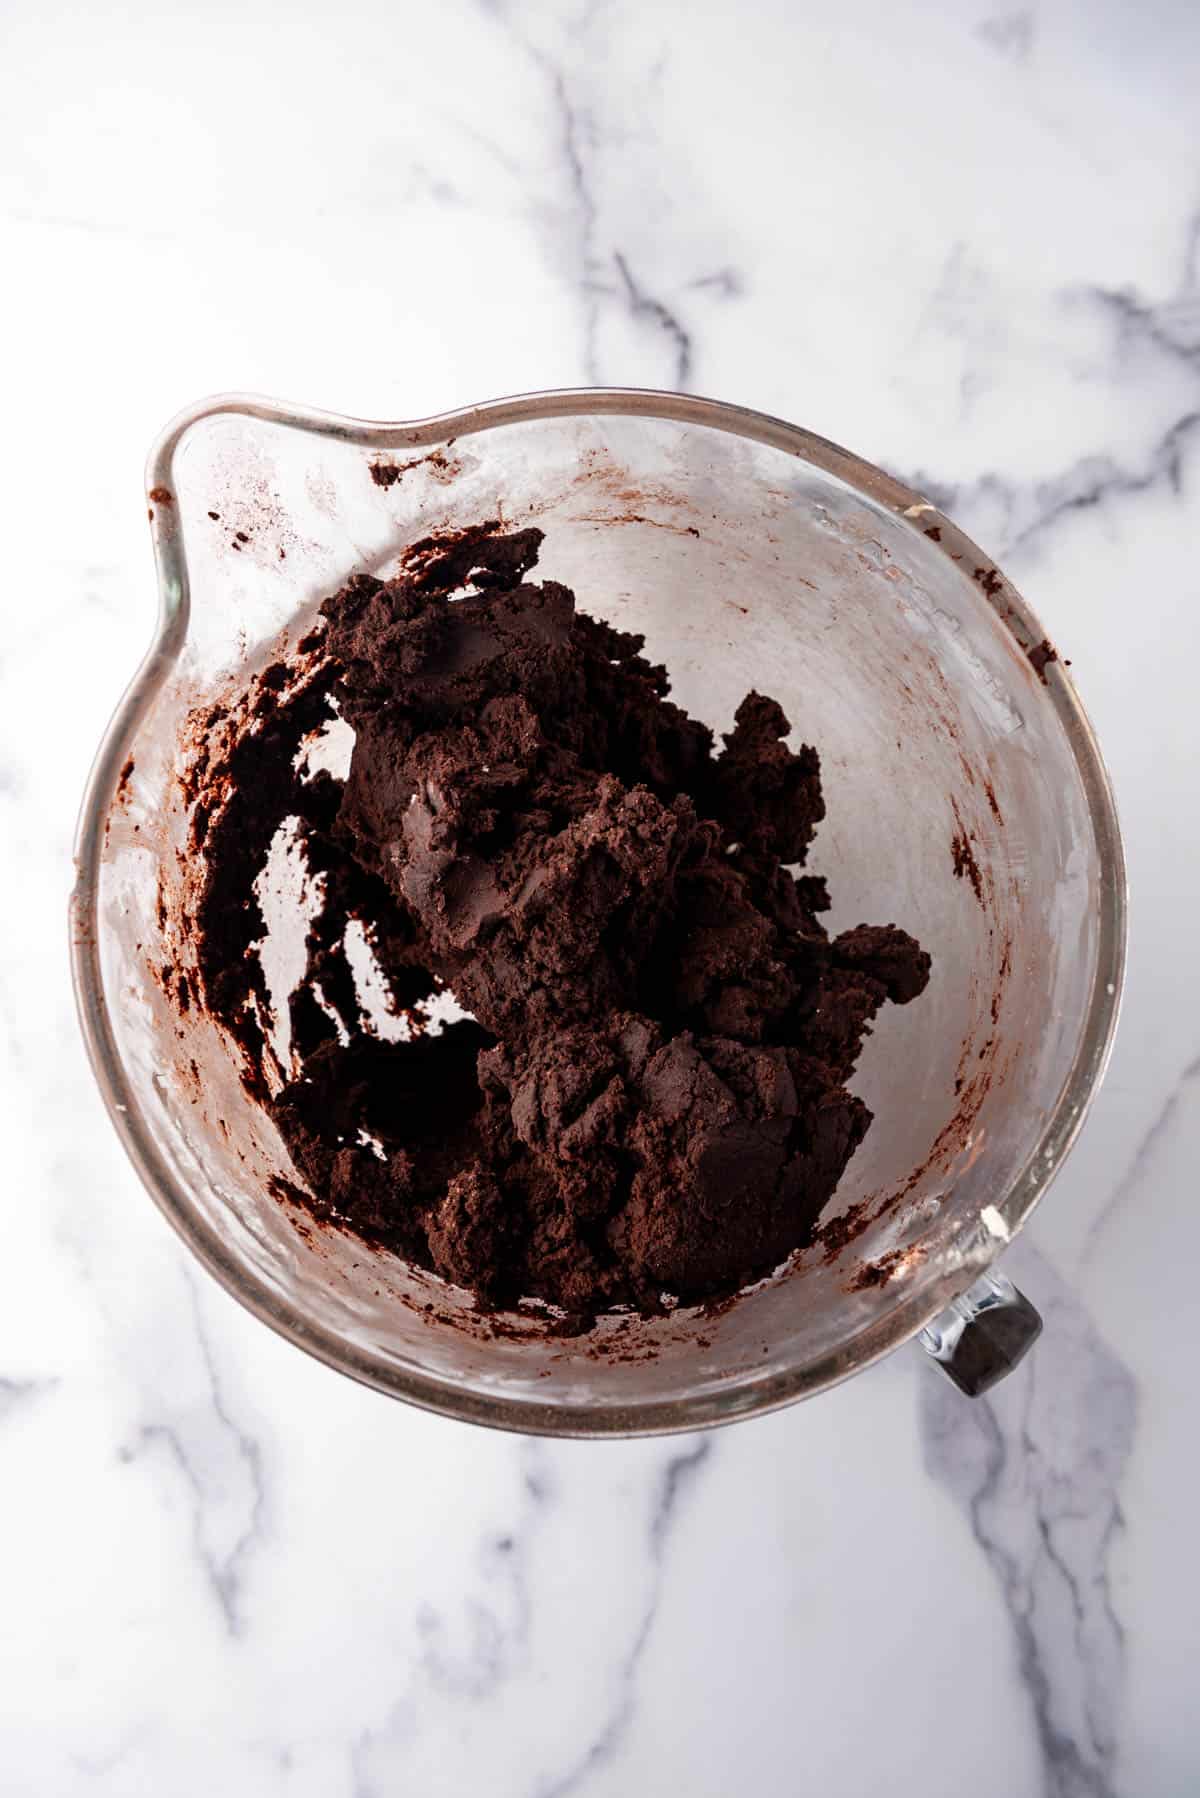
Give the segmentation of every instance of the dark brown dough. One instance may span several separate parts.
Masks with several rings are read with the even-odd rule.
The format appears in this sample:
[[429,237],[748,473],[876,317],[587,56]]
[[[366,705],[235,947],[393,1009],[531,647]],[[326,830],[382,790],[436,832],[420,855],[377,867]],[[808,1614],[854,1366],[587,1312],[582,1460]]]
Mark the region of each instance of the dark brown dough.
[[[302,1071],[268,1102],[317,1210],[501,1306],[538,1296],[582,1322],[613,1303],[655,1311],[666,1293],[692,1301],[761,1276],[806,1241],[871,1119],[845,1087],[872,1019],[886,999],[906,1004],[926,986],[931,959],[898,927],[861,925],[830,942],[818,918],[829,905],[823,880],[796,874],[824,812],[816,750],[786,746],[791,724],[773,699],[747,694],[719,754],[708,730],[668,700],[668,674],[641,657],[642,640],[581,613],[567,587],[528,581],[542,533],[487,526],[415,545],[398,580],[359,575],[324,605],[326,661],[239,745],[231,797],[207,829],[201,957],[207,1000],[250,1051],[262,1048],[254,1017],[264,994],[248,948],[263,928],[249,885],[280,822],[296,816],[312,869],[325,877],[325,911],[310,931],[308,978],[290,1003]],[[474,1018],[402,1045],[380,1042],[360,1015],[342,941],[350,918],[363,920],[398,1008],[447,986]],[[348,781],[300,781],[290,760],[330,696],[357,733]]]

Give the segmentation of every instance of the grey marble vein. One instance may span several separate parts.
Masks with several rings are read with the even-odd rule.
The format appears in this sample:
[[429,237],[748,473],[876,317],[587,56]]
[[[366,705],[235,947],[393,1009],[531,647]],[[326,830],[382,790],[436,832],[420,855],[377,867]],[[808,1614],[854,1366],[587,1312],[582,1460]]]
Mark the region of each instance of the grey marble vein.
[[374,1732],[368,1728],[355,1733],[349,1744],[350,1798],[376,1798],[377,1789],[371,1780],[367,1763],[375,1738]]
[[244,1574],[242,1564],[262,1534],[265,1506],[261,1448],[257,1440],[240,1426],[226,1404],[193,1276],[189,1273],[187,1277],[191,1292],[196,1334],[208,1381],[213,1410],[227,1438],[231,1451],[244,1472],[248,1500],[244,1525],[224,1560],[223,1579],[232,1633],[237,1634],[241,1626],[240,1603]]
[[193,1309],[195,1339],[205,1376],[209,1416],[198,1420],[190,1415],[153,1418],[140,1426],[133,1442],[120,1450],[120,1458],[128,1464],[149,1450],[163,1450],[182,1475],[190,1496],[192,1545],[229,1636],[239,1637],[245,1628],[242,1602],[246,1560],[262,1533],[265,1501],[260,1444],[239,1425],[226,1404],[192,1276],[185,1273]]
[[1188,1089],[1200,1079],[1200,1053],[1186,1065],[1149,1126],[1136,1146],[1125,1171],[1092,1221],[1083,1245],[1081,1260],[1084,1264],[1091,1259],[1111,1221],[1140,1188],[1151,1161],[1159,1145],[1170,1133]]
[[[1191,275],[1200,216],[1188,225],[1187,276],[1177,292],[1162,301],[1151,301],[1133,287],[1088,286],[1063,290],[1062,303],[1103,317],[1112,331],[1113,367],[1133,351],[1165,358],[1179,373],[1179,411],[1136,456],[1102,452],[1079,456],[1051,477],[1026,482],[991,471],[966,484],[946,480],[935,471],[892,472],[985,541],[1001,560],[1028,552],[1067,517],[1164,488],[1180,500],[1186,495],[1185,470],[1200,438],[1200,299]],[[961,306],[980,277],[967,268],[962,244],[953,246],[924,315],[927,322],[941,306]]]
[[1182,263],[1181,291],[1188,294],[1200,286],[1200,206],[1190,215],[1186,229]]
[[1027,9],[985,18],[975,28],[976,35],[1001,55],[1019,65],[1029,62],[1033,50],[1035,26],[1033,13]]
[[1044,1798],[1117,1798],[1114,1777],[1125,1669],[1126,1633],[1115,1607],[1110,1571],[1115,1545],[1125,1526],[1119,1488],[1134,1439],[1137,1389],[1129,1370],[1099,1335],[1082,1306],[1030,1246],[1023,1242],[1008,1258],[1041,1307],[1047,1328],[1037,1348],[1017,1372],[985,1400],[966,1401],[930,1367],[922,1374],[921,1423],[926,1459],[931,1472],[961,1503],[973,1535],[998,1584],[1012,1627],[1018,1673],[1028,1698],[1040,1752]]
[[562,153],[570,187],[579,287],[583,306],[584,324],[583,361],[588,382],[599,382],[597,342],[599,315],[599,286],[597,281],[595,243],[597,208],[585,159],[582,119],[572,99],[564,73],[541,50],[531,49],[531,53],[549,79],[560,123]]
[[723,300],[743,297],[746,289],[744,277],[739,270],[730,265],[693,278],[687,284],[690,289],[710,292]]
[[1185,412],[1169,426],[1152,447],[1143,467],[1135,469],[1122,466],[1107,456],[1082,458],[1052,481],[1035,484],[1032,493],[1034,516],[1010,537],[1005,553],[1009,555],[1022,551],[1069,514],[1096,508],[1110,501],[1143,494],[1165,483],[1178,498],[1183,495],[1183,473],[1185,458],[1195,442],[1200,424],[1200,408]]
[[0,1423],[19,1409],[55,1387],[58,1382],[54,1379],[0,1377]]
[[538,1518],[553,1500],[553,1482],[544,1444],[531,1439],[521,1444],[523,1515],[516,1529],[487,1536],[479,1547],[479,1564],[489,1587],[500,1585],[506,1600],[501,1615],[501,1606],[477,1596],[467,1599],[464,1612],[469,1642],[466,1653],[453,1653],[447,1643],[444,1620],[432,1606],[422,1606],[416,1619],[422,1645],[420,1663],[429,1683],[455,1696],[479,1700],[486,1698],[526,1660],[532,1624],[532,1597],[530,1589],[530,1552]]
[[1081,457],[1051,479],[1024,484],[990,473],[967,485],[954,484],[922,470],[910,474],[890,466],[888,471],[986,542],[1001,563],[1032,548],[1068,516],[1144,494],[1164,484],[1176,497],[1184,496],[1186,463],[1200,439],[1200,407],[1187,410],[1171,423],[1155,441],[1140,467],[1125,466],[1106,454]]
[[[529,1669],[533,1630],[533,1555],[537,1545],[539,1519],[557,1501],[553,1454],[546,1442],[527,1440],[520,1445],[523,1504],[513,1528],[487,1536],[479,1548],[479,1564],[492,1593],[472,1593],[461,1608],[464,1643],[455,1642],[450,1620],[431,1604],[417,1611],[417,1678],[399,1695],[380,1724],[360,1730],[349,1743],[350,1782],[354,1798],[384,1798],[388,1788],[378,1775],[401,1743],[421,1726],[422,1692],[436,1692],[451,1703],[480,1704],[496,1696],[508,1681]],[[659,1614],[671,1532],[687,1493],[713,1452],[712,1437],[695,1438],[661,1464],[655,1480],[646,1527],[649,1588],[633,1634],[613,1674],[614,1699],[602,1726],[565,1771],[534,1786],[533,1798],[560,1798],[583,1789],[590,1777],[613,1760],[635,1716],[638,1672]]]
[[[694,333],[639,266],[635,271],[633,253],[619,241],[618,221],[605,230],[598,191],[599,161],[610,139],[620,153],[620,132],[606,126],[600,111],[607,97],[602,86],[588,81],[589,50],[588,35],[601,9],[593,0],[573,19],[567,17],[563,33],[568,57],[552,53],[501,13],[512,36],[543,75],[549,87],[557,125],[557,153],[565,182],[568,203],[556,250],[579,297],[583,321],[581,360],[586,379],[593,384],[631,379],[628,368],[608,366],[600,345],[603,318],[622,312],[656,356],[660,349],[666,353],[665,373],[657,384],[682,388],[688,386],[695,362]],[[724,268],[682,284],[699,292],[711,287],[722,298],[736,297],[742,287],[735,270]]]
[[91,1780],[103,1779],[115,1772],[144,1741],[149,1732],[147,1724],[139,1723],[127,1731],[110,1750],[102,1753],[91,1753],[73,1752],[68,1756],[71,1766]]
[[140,215],[136,222],[118,217],[105,218],[55,213],[26,207],[11,207],[0,210],[0,222],[21,226],[33,226],[41,230],[62,230],[81,233],[90,236],[126,239],[139,243],[159,245],[170,241],[175,234],[171,229],[144,225]]
[[693,348],[691,335],[674,312],[661,301],[646,292],[634,278],[624,254],[619,250],[614,252],[614,262],[620,277],[626,303],[633,318],[664,337],[674,358],[673,387],[681,390],[687,387],[692,370]]
[[421,1683],[455,1701],[484,1702],[518,1671],[528,1666],[533,1625],[532,1553],[538,1520],[555,1500],[554,1478],[545,1442],[526,1438],[519,1444],[522,1502],[520,1515],[511,1529],[488,1534],[479,1545],[478,1562],[489,1587],[502,1586],[501,1600],[471,1595],[462,1607],[469,1642],[464,1650],[452,1644],[447,1619],[433,1604],[421,1604],[415,1617],[419,1648],[416,1664],[418,1679],[400,1693],[381,1722],[361,1728],[351,1739],[348,1750],[352,1798],[385,1798],[386,1787],[375,1781],[371,1764],[379,1749],[392,1750],[415,1730],[419,1720]]
[[554,1779],[537,1785],[533,1798],[562,1798],[583,1790],[593,1774],[613,1761],[634,1719],[637,1699],[636,1685],[638,1672],[657,1619],[662,1594],[667,1543],[683,1497],[713,1453],[712,1436],[702,1436],[668,1460],[660,1476],[649,1523],[651,1582],[649,1596],[639,1626],[619,1666],[615,1703],[603,1726],[573,1765]]
[[[1082,289],[1083,294],[1110,316],[1118,327],[1118,345],[1131,340],[1146,340],[1187,364],[1200,368],[1200,296],[1185,286],[1175,298],[1156,305],[1143,301],[1133,287],[1120,288],[1090,287]],[[1190,247],[1187,253],[1189,264],[1195,251]]]

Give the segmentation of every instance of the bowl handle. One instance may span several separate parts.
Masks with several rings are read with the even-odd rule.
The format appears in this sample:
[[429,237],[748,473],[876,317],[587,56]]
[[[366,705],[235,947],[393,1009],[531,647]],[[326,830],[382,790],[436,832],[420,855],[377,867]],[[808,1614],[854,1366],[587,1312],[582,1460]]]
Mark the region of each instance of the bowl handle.
[[1042,1318],[1030,1302],[1005,1276],[989,1270],[920,1332],[921,1345],[963,1393],[970,1397],[981,1396],[1017,1365],[1042,1331]]

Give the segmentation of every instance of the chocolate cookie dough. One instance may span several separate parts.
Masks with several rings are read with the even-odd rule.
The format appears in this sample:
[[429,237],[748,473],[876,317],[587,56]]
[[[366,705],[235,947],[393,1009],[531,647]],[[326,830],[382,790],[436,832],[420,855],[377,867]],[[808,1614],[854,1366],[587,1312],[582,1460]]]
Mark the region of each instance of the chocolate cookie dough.
[[[205,824],[200,963],[205,999],[247,1051],[248,1077],[279,1125],[312,1209],[474,1291],[488,1307],[539,1297],[581,1322],[614,1303],[658,1310],[665,1294],[690,1302],[765,1274],[806,1241],[872,1118],[846,1086],[870,1023],[885,1000],[907,1004],[926,986],[930,957],[900,928],[862,925],[830,940],[819,920],[829,903],[823,879],[797,872],[824,812],[817,752],[788,747],[789,721],[772,698],[748,693],[718,753],[709,730],[670,701],[667,671],[642,658],[643,641],[586,615],[564,585],[530,581],[542,534],[488,525],[414,546],[399,579],[357,575],[323,606],[322,660],[302,679],[266,678],[257,726],[231,758],[223,804]],[[291,1065],[267,1077],[266,990],[254,945],[266,929],[252,885],[277,829],[289,820],[323,889],[323,909],[309,931],[307,977],[290,999]],[[411,1041],[384,1041],[362,1005],[346,947],[352,919],[365,929],[394,1012],[409,1019]],[[356,733],[347,781],[296,772],[297,749],[333,708]],[[449,991],[470,1016],[436,1033],[427,1023],[429,997]]]

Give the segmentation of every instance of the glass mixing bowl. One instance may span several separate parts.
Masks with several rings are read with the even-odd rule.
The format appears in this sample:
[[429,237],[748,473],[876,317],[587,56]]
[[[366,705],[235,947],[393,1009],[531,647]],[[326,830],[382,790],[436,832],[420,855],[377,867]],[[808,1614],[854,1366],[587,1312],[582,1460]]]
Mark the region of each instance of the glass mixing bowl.
[[[994,1379],[1036,1330],[1036,1317],[991,1266],[1061,1166],[1103,1070],[1117,1014],[1124,956],[1124,866],[1111,792],[1087,719],[1037,620],[990,560],[926,500],[833,444],[768,416],[679,394],[588,389],[517,397],[409,424],[366,423],[241,396],[205,401],[174,420],[150,454],[147,488],[161,592],[156,636],[100,748],[82,811],[72,918],[74,970],[83,1030],[109,1114],[152,1197],[202,1262],[243,1304],[293,1342],[359,1381],[448,1415],[526,1431],[585,1436],[684,1430],[765,1411],[832,1385],[918,1333],[968,1390]],[[882,1013],[853,1083],[876,1116],[830,1207],[846,1224],[728,1305],[677,1310],[660,1319],[605,1318],[584,1338],[557,1337],[542,1316],[480,1317],[468,1295],[312,1219],[267,1191],[272,1175],[293,1176],[275,1128],[243,1091],[224,1033],[197,1007],[183,1008],[172,971],[190,961],[186,775],[202,744],[195,719],[236,699],[310,624],[321,599],[356,569],[393,570],[405,545],[424,534],[497,516],[546,531],[539,573],[571,584],[585,610],[645,635],[649,657],[669,666],[675,698],[719,732],[750,687],[773,695],[821,757],[828,809],[808,865],[830,879],[833,931],[863,920],[899,923],[933,953],[933,979],[919,1002]]]

